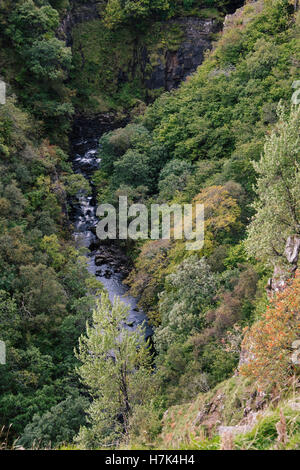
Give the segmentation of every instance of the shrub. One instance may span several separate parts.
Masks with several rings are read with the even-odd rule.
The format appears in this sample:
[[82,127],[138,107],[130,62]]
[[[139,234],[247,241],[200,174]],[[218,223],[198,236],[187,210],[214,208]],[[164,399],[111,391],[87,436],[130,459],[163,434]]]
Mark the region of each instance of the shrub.
[[289,380],[295,371],[295,367],[292,362],[291,358],[292,354],[292,345],[295,340],[299,339],[300,333],[300,277],[298,273],[296,278],[290,283],[283,292],[277,294],[270,303],[265,314],[262,319],[253,325],[246,335],[242,346],[251,356],[250,362],[241,367],[241,373],[246,376],[258,381],[261,387],[266,387],[274,383],[279,389],[287,386]]

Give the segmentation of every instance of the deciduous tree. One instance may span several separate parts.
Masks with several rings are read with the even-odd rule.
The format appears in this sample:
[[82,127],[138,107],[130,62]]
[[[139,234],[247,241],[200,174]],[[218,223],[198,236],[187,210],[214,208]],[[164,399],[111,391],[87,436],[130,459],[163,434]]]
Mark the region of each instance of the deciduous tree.
[[107,294],[103,294],[99,303],[93,314],[93,326],[87,324],[86,335],[81,336],[79,342],[79,349],[76,356],[82,364],[78,369],[78,373],[82,381],[89,389],[93,400],[88,412],[89,427],[81,428],[78,439],[85,448],[92,448],[115,444],[128,429],[129,418],[133,412],[135,406],[142,403],[150,390],[149,383],[151,364],[149,352],[144,337],[143,330],[140,326],[136,331],[129,331],[125,325],[128,315],[128,307],[117,297],[112,306]]

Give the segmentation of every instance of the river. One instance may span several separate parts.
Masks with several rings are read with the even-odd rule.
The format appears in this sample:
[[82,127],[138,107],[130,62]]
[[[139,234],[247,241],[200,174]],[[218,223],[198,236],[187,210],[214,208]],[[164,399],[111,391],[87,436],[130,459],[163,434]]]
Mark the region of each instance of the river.
[[[97,246],[99,242],[93,230],[97,224],[98,220],[96,216],[97,205],[94,188],[92,184],[93,191],[93,195],[80,194],[77,198],[77,203],[73,205],[72,220],[74,227],[74,235],[77,246],[86,247],[87,249],[88,268],[90,273],[96,277],[103,285],[107,291],[112,303],[114,299],[118,295],[129,308],[129,313],[126,326],[129,330],[135,330],[138,325],[145,324],[145,334],[146,338],[152,336],[153,332],[151,328],[148,324],[146,315],[138,306],[138,300],[128,294],[128,287],[122,283],[126,275],[126,257],[119,247],[113,244],[111,247],[105,248],[104,253],[109,253],[108,256],[104,256],[100,264],[99,261],[99,248]],[[101,161],[98,156],[99,140],[102,134],[108,130],[107,127],[101,133],[101,125],[92,127],[82,126],[72,139],[72,162],[75,173],[81,174],[91,183],[93,174],[101,165]]]

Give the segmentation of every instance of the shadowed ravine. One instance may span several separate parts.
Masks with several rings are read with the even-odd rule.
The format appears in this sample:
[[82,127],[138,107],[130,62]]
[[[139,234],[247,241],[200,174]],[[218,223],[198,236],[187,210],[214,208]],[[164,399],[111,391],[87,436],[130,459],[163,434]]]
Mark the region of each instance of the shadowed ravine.
[[[153,332],[147,322],[147,318],[144,312],[139,309],[136,299],[128,295],[128,289],[123,283],[126,273],[128,261],[126,257],[118,247],[112,246],[107,249],[100,256],[98,250],[95,250],[95,244],[99,242],[96,236],[92,230],[97,224],[96,212],[97,208],[95,195],[90,196],[83,194],[78,197],[78,204],[74,205],[72,218],[74,227],[74,235],[77,245],[86,247],[88,250],[87,254],[89,271],[100,281],[108,292],[111,301],[113,302],[115,296],[119,296],[130,308],[127,324],[128,328],[134,330],[140,325],[144,323],[146,328],[146,337],[152,336]],[[84,137],[85,127],[80,127],[80,135],[75,133],[75,137],[72,140],[72,161],[75,172],[81,174],[90,181],[94,171],[98,169],[101,164],[98,154],[98,144],[101,134],[98,130],[98,136],[91,136],[91,128],[87,128],[87,138]],[[100,264],[97,260],[97,254],[102,260]]]

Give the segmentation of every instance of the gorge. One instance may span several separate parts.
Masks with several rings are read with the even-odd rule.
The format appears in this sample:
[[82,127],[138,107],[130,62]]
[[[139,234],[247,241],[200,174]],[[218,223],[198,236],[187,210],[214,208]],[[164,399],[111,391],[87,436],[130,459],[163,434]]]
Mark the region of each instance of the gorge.
[[[300,449],[300,410],[298,353],[300,316],[299,254],[300,248],[299,130],[300,108],[294,97],[299,85],[300,17],[298,2],[291,0],[19,0],[0,1],[0,88],[7,91],[0,107],[0,341],[6,345],[6,363],[0,365],[0,449],[159,450],[257,450]],[[152,205],[204,206],[205,243],[193,252],[186,250],[186,240],[163,239],[100,241],[95,234],[97,206],[104,203],[117,207],[120,195],[127,197],[128,205],[141,204],[149,211]],[[145,342],[140,326],[145,327]]]

